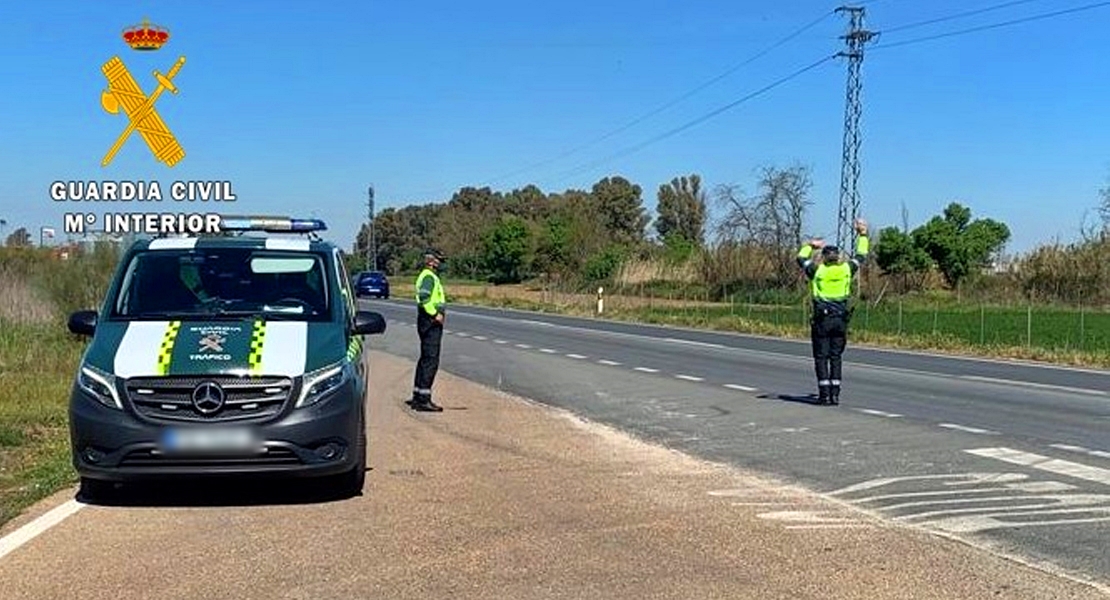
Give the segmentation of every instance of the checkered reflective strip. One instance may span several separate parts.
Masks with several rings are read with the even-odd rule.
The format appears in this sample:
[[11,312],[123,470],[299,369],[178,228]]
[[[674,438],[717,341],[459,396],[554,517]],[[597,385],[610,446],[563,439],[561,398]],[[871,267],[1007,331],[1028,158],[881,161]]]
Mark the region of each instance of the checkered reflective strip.
[[354,336],[349,343],[346,357],[348,361],[352,361],[356,359],[362,350],[363,342],[362,338],[358,336]]
[[250,352],[248,358],[248,368],[253,373],[259,373],[262,368],[262,361],[264,342],[266,327],[266,322],[262,320],[256,320],[252,329],[250,345]]
[[164,375],[168,374],[172,358],[173,351],[177,336],[181,326],[181,321],[170,321],[168,325],[159,349],[157,360],[157,366],[156,370],[159,375]]

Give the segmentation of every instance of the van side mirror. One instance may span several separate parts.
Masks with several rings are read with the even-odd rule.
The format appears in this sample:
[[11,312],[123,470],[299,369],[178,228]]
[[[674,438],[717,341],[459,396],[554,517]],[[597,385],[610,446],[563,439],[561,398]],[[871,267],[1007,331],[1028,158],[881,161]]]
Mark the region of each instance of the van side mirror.
[[94,334],[98,318],[97,312],[92,310],[81,310],[71,314],[68,320],[68,328],[70,332],[80,335],[92,336]]
[[355,316],[354,331],[355,335],[374,335],[384,333],[386,329],[386,322],[384,317],[379,313],[371,311],[358,311]]

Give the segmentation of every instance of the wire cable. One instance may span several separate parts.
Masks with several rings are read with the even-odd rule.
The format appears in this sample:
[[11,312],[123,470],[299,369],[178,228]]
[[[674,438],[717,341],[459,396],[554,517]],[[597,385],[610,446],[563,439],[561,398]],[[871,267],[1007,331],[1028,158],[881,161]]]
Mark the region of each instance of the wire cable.
[[674,136],[758,97],[838,57],[838,54],[832,54],[812,63],[785,76],[745,96],[649,139],[597,160],[575,167],[564,173],[557,179],[550,181],[550,183],[560,183],[571,177],[590,170],[608,162],[632,154],[659,142]]
[[1012,1],[988,6],[981,8],[954,14],[883,29],[878,32],[880,34],[891,33],[958,19],[966,17],[1029,3],[1044,0],[1014,0]]
[[591,140],[552,157],[521,168],[486,181],[480,185],[485,186],[555,162],[616,136],[680,103],[722,80],[780,47],[820,24],[837,12],[833,10],[806,24],[741,62],[686,92],[613,130]]
[[870,47],[869,51],[908,45],[977,32],[1015,25],[1094,9],[1110,5],[1110,1],[1102,1],[1072,8],[1037,14],[1008,21],[937,34],[896,42],[881,44]]

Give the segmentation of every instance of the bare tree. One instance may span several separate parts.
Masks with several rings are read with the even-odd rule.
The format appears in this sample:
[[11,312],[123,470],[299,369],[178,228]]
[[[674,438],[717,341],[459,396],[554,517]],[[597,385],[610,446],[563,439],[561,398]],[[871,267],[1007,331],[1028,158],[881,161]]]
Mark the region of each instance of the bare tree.
[[796,279],[796,268],[794,262],[794,252],[802,242],[805,215],[812,203],[808,195],[812,185],[809,169],[804,166],[797,165],[787,168],[763,167],[760,172],[757,194],[745,198],[735,187],[725,186],[717,188],[717,200],[725,207],[725,215],[718,228],[718,237],[724,241],[754,244],[772,253],[777,267],[777,284],[784,285]]

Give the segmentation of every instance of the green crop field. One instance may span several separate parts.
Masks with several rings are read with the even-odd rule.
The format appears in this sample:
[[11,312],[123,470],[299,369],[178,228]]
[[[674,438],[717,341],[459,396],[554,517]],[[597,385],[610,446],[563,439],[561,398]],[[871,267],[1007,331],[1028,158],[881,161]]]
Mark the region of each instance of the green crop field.
[[[998,347],[1028,347],[1051,351],[1110,353],[1110,312],[1042,308],[973,306],[936,308],[892,303],[876,307],[862,306],[855,311],[851,324],[852,331],[910,338],[948,340],[971,346]],[[705,308],[644,308],[637,311],[652,320],[677,313],[714,320],[738,317],[781,327],[805,327],[809,318],[808,306],[800,302],[797,306],[765,305],[728,305]]]

